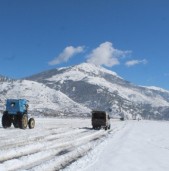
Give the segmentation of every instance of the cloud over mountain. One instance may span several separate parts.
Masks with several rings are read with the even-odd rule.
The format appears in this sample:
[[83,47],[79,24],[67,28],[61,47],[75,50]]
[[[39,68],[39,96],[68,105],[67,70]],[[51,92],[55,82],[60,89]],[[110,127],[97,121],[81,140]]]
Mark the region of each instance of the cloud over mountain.
[[120,64],[119,59],[121,57],[123,57],[132,52],[130,51],[125,51],[119,50],[114,48],[112,43],[110,42],[105,42],[101,44],[100,43],[99,47],[96,48],[92,50],[92,52],[86,57],[88,58],[87,61],[88,63],[92,63],[96,65],[101,65],[99,66],[103,65],[108,67],[112,67],[112,66]]
[[70,58],[79,53],[82,53],[84,51],[84,47],[82,46],[75,47],[71,46],[69,46],[65,48],[62,53],[58,54],[60,55],[56,57],[55,58],[47,64],[52,65],[54,65],[59,64],[63,62],[67,62]]

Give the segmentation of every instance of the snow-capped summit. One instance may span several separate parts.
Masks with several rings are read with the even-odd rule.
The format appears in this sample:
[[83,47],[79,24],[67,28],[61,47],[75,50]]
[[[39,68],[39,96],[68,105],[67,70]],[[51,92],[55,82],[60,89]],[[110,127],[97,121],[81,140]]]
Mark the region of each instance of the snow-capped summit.
[[[88,78],[96,78],[104,76],[105,74],[109,74],[115,76],[115,77],[119,77],[116,73],[99,66],[98,68],[96,65],[87,63],[82,63],[82,64],[70,67],[66,69],[65,68],[63,69],[65,71],[46,79],[49,81],[63,81],[68,80],[79,81]],[[58,70],[61,71],[63,71],[62,70]]]
[[68,67],[66,67],[54,69],[47,71],[42,72],[38,74],[36,74],[30,77],[25,78],[37,81],[48,80],[48,79],[56,81],[65,80],[70,80],[70,79],[75,81],[82,80],[87,77],[100,77],[106,74],[112,75],[118,78],[121,78],[114,72],[104,68],[104,67],[93,65],[95,64],[85,63],[81,63],[81,64]]
[[94,65],[96,64],[86,63],[81,63],[81,64],[73,66],[72,68],[76,69],[80,69],[80,70],[88,73],[92,73],[96,75],[99,75],[103,73],[111,74],[117,77],[120,77],[117,75],[118,74],[110,70],[103,68],[105,67]]

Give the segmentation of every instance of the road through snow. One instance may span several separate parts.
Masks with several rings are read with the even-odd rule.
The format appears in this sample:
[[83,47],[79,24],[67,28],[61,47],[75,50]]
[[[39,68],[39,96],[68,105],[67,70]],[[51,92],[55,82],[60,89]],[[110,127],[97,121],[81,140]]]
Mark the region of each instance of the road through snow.
[[112,129],[107,131],[103,130],[95,130],[91,129],[91,123],[90,119],[66,119],[44,118],[38,118],[36,121],[36,125],[35,129],[28,129],[24,130],[13,128],[3,129],[0,123],[0,171],[23,171],[27,170],[32,171],[55,171],[59,170],[68,171],[133,171],[169,171],[169,164],[168,160],[169,156],[169,122],[141,121],[119,121],[111,120]]
[[121,125],[117,131],[111,133],[108,138],[95,148],[95,149],[79,160],[75,162],[70,166],[63,171],[124,171],[168,171],[169,169],[169,122],[158,121],[125,121],[125,124]]

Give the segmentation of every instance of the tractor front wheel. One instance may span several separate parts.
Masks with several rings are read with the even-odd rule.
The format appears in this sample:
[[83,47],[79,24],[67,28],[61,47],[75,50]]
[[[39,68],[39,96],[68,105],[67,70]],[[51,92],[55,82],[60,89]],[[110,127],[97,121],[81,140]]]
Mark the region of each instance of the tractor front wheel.
[[2,119],[2,124],[3,128],[11,127],[11,120],[8,114],[3,114]]
[[32,129],[35,127],[35,122],[34,118],[30,118],[28,124],[29,128]]

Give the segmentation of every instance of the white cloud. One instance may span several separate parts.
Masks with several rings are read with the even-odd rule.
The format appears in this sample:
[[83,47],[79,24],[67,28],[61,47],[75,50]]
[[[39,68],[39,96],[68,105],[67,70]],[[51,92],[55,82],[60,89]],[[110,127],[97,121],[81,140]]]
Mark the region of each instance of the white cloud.
[[139,64],[146,64],[147,62],[147,60],[145,59],[141,60],[131,60],[126,62],[125,64],[128,68],[129,67]]
[[87,56],[88,59],[87,62],[92,63],[96,65],[104,65],[108,67],[113,67],[111,66],[117,65],[121,62],[119,62],[119,57],[123,57],[132,52],[130,51],[125,51],[119,50],[114,48],[111,42],[106,42],[101,44],[100,43],[99,47],[98,47],[91,52],[92,53]]
[[82,46],[75,47],[71,46],[69,46],[65,48],[61,54],[58,55],[60,56],[55,57],[55,58],[47,64],[52,65],[54,65],[59,64],[63,62],[67,62],[70,58],[79,53],[82,53],[84,51],[84,47]]

